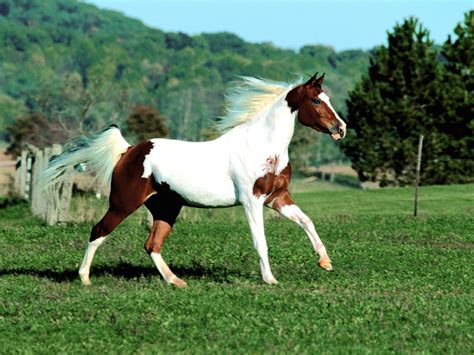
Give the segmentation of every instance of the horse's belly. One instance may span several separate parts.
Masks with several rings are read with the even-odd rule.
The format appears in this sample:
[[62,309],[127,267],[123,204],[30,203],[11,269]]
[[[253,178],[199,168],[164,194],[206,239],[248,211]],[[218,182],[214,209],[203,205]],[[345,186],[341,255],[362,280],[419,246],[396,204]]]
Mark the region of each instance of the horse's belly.
[[231,180],[225,180],[213,181],[200,179],[200,177],[193,176],[191,181],[183,181],[180,179],[174,179],[170,184],[170,188],[182,196],[191,206],[206,207],[222,207],[237,205],[237,198],[234,186]]

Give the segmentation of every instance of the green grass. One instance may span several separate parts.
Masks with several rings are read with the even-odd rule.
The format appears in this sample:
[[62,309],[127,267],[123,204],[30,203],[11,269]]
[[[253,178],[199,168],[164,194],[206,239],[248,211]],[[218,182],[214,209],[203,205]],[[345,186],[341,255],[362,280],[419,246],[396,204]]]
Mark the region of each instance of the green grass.
[[267,211],[266,216],[266,231],[273,271],[280,284],[271,287],[261,283],[257,255],[253,248],[248,229],[240,209],[185,211],[165,246],[164,255],[173,270],[190,284],[187,289],[178,289],[165,285],[143,249],[147,233],[142,212],[124,222],[98,251],[91,272],[92,287],[83,287],[76,275],[87,243],[91,223],[48,227],[30,216],[26,204],[0,210],[0,353],[126,352],[152,353],[175,352],[198,353],[208,352],[243,353],[291,352],[314,353],[385,353],[389,352],[474,353],[473,335],[474,323],[473,265],[474,255],[474,185],[425,187],[421,189],[420,214],[416,220],[412,216],[413,189],[391,189],[371,191],[325,188],[320,191],[294,194],[295,199],[314,221],[333,261],[335,272],[329,273],[317,267],[317,260],[303,231],[293,224]]

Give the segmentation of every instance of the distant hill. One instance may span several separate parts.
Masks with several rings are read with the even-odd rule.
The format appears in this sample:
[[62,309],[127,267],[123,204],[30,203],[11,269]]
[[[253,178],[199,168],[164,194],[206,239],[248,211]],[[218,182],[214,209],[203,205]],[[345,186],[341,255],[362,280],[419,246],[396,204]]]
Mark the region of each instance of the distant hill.
[[[0,136],[6,137],[6,126],[28,111],[43,110],[63,113],[70,109],[70,114],[84,114],[84,122],[99,122],[111,120],[122,122],[134,104],[146,104],[157,107],[167,118],[171,137],[184,139],[201,140],[203,129],[212,125],[212,118],[222,114],[224,90],[236,75],[258,76],[275,80],[292,81],[299,75],[311,74],[315,71],[326,72],[328,90],[336,108],[344,113],[347,93],[368,67],[369,52],[358,50],[336,52],[333,48],[319,45],[308,45],[297,51],[281,49],[270,43],[251,44],[230,33],[219,33],[190,36],[183,33],[169,33],[147,27],[138,20],[131,19],[118,12],[103,10],[85,3],[69,0],[0,0]],[[80,103],[88,110],[73,110],[69,107],[61,107],[60,101]],[[329,155],[340,154],[334,151]]]

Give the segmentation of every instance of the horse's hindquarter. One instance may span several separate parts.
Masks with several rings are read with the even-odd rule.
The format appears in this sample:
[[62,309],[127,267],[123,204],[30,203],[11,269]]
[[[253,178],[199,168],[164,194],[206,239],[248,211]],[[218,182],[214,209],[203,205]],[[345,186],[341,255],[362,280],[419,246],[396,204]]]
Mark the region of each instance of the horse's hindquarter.
[[236,193],[232,179],[229,172],[229,156],[226,146],[219,140],[207,142],[191,142],[163,139],[152,139],[153,148],[145,159],[144,166],[144,176],[151,173],[158,184],[169,184],[171,189],[183,197],[190,205],[206,207],[222,207],[235,205],[237,201]]

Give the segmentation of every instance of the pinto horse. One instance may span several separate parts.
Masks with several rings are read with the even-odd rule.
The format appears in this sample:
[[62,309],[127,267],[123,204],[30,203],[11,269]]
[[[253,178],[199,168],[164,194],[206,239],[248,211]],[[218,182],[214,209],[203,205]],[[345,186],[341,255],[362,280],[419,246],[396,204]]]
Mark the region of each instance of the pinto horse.
[[145,243],[145,249],[166,282],[181,287],[186,286],[186,282],[177,277],[166,264],[161,253],[164,242],[170,233],[182,206],[207,207],[222,207],[242,205],[249,224],[254,246],[258,252],[263,281],[269,284],[277,284],[270,267],[264,230],[263,206],[272,208],[304,229],[319,257],[319,267],[332,271],[331,260],[311,220],[294,202],[288,190],[291,174],[288,149],[294,130],[295,119],[305,126],[330,135],[334,141],[341,140],[346,135],[346,126],[331,105],[328,97],[322,89],[324,74],[318,78],[317,73],[307,81],[289,84],[244,77],[239,85],[227,92],[227,113],[218,124],[223,133],[215,140],[203,142],[189,142],[167,139],[152,139],[133,146],[126,142],[117,126],[111,126],[90,137],[83,137],[70,144],[70,148],[54,159],[43,173],[41,179],[45,187],[51,187],[63,180],[69,168],[84,163],[106,182],[112,182],[108,210],[104,216],[92,229],[88,246],[79,273],[83,285],[90,285],[89,273],[94,254],[110,233],[128,216],[144,204],[152,214],[154,222],[150,233]]

